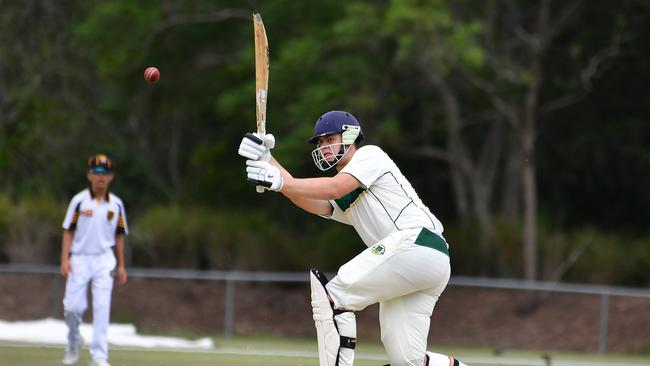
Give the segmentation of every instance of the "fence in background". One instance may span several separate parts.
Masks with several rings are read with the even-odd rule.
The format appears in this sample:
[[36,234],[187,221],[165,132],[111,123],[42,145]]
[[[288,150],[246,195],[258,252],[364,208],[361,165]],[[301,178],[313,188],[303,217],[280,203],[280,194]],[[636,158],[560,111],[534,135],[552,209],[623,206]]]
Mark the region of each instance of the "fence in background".
[[[549,292],[596,295],[600,296],[600,307],[598,323],[598,354],[607,354],[607,347],[610,300],[611,296],[641,298],[650,298],[650,290],[621,287],[537,281],[529,281],[513,279],[477,278],[472,277],[452,276],[448,286],[472,287],[476,288],[532,291],[545,293]],[[198,280],[220,281],[225,282],[224,310],[224,336],[229,337],[234,333],[235,315],[235,283],[240,282],[256,282],[295,283],[308,282],[309,278],[304,272],[253,272],[231,271],[204,271],[190,270],[129,268],[129,277],[134,278]],[[14,265],[0,264],[0,273],[21,274],[46,274],[59,275],[59,267],[48,265]]]

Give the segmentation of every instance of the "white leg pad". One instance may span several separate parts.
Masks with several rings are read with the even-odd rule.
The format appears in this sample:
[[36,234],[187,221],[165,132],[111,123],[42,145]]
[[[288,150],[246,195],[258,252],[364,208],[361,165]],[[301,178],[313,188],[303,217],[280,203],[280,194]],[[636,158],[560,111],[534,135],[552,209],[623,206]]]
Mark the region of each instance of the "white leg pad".
[[316,329],[319,353],[319,366],[337,366],[337,359],[340,346],[340,336],[334,322],[334,316],[332,306],[330,303],[328,295],[325,289],[313,272],[310,272],[311,292],[311,302],[313,310],[313,317]]
[[[331,299],[328,294],[323,282],[315,275],[314,270],[310,271],[311,295],[311,302],[317,335],[319,355],[319,366],[352,366],[354,358],[354,345],[356,341],[356,322],[354,313],[350,312],[341,313],[334,316],[334,311]],[[351,344],[341,346],[341,336],[348,337]]]
[[[354,312],[348,311],[335,315],[334,317],[340,336],[356,341],[356,317]],[[354,361],[354,348],[345,347],[342,344],[339,350],[339,361],[338,366],[352,366]]]

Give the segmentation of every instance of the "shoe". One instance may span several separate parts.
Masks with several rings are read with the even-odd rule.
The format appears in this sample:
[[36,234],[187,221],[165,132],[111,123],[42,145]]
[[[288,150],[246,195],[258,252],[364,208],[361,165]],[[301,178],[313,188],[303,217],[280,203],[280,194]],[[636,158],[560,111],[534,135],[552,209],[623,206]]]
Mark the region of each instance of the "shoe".
[[63,365],[73,365],[78,362],[80,355],[80,351],[84,343],[82,338],[79,341],[67,346],[62,361]]
[[90,363],[90,366],[110,366],[110,365],[106,360],[102,359],[92,359]]

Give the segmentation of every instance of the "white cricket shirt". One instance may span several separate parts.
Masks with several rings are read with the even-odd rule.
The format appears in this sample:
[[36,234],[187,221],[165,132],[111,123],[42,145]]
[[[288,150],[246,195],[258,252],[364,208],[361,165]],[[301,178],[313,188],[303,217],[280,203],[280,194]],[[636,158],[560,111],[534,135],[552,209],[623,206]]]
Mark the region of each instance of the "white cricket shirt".
[[441,223],[422,202],[409,182],[389,156],[379,146],[367,145],[358,149],[352,158],[339,174],[344,173],[350,174],[361,183],[361,187],[336,200],[329,200],[334,209],[332,215],[328,218],[353,226],[368,247],[373,245],[393,232],[407,229],[426,228],[436,234],[441,235],[443,231],[443,227]]
[[71,250],[71,254],[97,255],[103,253],[115,245],[116,234],[128,234],[128,229],[125,210],[120,198],[111,193],[104,197],[98,197],[93,194],[90,189],[86,189],[73,197],[68,207],[66,215],[62,225],[64,230],[74,230]]

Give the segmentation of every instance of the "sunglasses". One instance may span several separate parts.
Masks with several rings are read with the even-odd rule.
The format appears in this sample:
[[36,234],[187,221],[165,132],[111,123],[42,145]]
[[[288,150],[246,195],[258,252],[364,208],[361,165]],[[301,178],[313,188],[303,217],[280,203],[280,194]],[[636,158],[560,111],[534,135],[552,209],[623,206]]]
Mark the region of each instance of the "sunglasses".
[[112,173],[113,172],[104,168],[92,168],[94,169],[90,169],[89,171],[91,174],[102,175],[111,175]]

